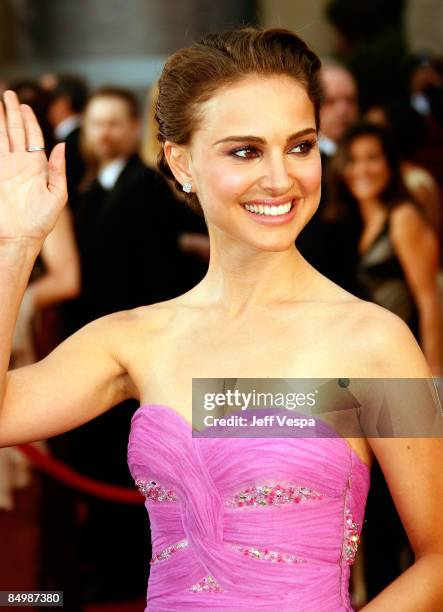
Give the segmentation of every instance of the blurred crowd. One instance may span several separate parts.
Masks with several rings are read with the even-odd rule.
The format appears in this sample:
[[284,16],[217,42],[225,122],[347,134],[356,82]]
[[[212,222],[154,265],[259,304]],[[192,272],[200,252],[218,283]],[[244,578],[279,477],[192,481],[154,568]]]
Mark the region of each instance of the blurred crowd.
[[[17,320],[10,368],[22,367],[46,356],[56,345],[90,321],[110,313],[170,299],[188,291],[204,277],[209,261],[209,242],[205,220],[176,197],[155,168],[159,151],[154,114],[156,84],[142,103],[132,91],[112,84],[92,91],[81,76],[69,74],[44,74],[38,79],[0,84],[16,91],[21,101],[32,106],[43,129],[48,152],[57,142],[65,141],[69,198],[57,224],[45,242],[33,269]],[[441,240],[443,236],[443,59],[424,54],[410,59],[408,91],[398,96],[372,95],[378,102],[365,107],[360,98],[358,83],[349,70],[335,60],[324,58],[322,73],[324,92],[319,140],[323,169],[322,195],[318,210],[295,243],[304,257],[323,274],[355,295],[390,309],[407,322],[424,352],[436,377],[443,373]],[[73,491],[47,476],[42,476],[40,589],[58,589],[64,584],[66,612],[80,611],[86,602],[131,599],[145,593],[151,548],[145,508],[107,502]],[[86,475],[111,484],[132,487],[126,461],[126,447],[131,417],[139,402],[130,399],[74,431],[38,443],[39,447]],[[375,470],[367,510],[369,528],[364,543],[364,581],[354,581],[354,590],[365,588],[359,600],[374,596],[412,562],[412,554],[380,471]],[[13,510],[13,489],[27,486],[26,463],[17,449],[0,449],[0,510]]]

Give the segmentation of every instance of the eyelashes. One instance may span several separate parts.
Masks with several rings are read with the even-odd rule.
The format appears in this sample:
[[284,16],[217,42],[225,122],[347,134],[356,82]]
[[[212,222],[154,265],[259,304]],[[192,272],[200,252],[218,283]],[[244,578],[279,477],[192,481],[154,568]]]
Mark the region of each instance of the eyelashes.
[[[229,155],[236,158],[243,159],[256,159],[260,153],[259,149],[252,145],[245,145],[236,148],[229,152]],[[309,154],[310,152],[316,144],[318,140],[308,140],[300,143],[294,146],[290,151],[292,151],[300,147],[304,147],[304,151],[297,154],[303,157]],[[253,153],[253,156],[245,155],[237,155],[241,152]]]

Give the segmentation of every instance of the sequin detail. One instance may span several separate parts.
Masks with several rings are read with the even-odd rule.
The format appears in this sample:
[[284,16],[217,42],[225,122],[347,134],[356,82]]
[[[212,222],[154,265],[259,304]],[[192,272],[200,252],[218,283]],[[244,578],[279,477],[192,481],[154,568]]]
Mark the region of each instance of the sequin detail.
[[208,575],[195,584],[191,586],[188,590],[194,592],[222,592],[223,590],[216,580],[210,575]]
[[350,510],[346,506],[345,511],[345,528],[344,535],[343,554],[346,561],[349,565],[354,564],[355,558],[360,540],[358,533],[358,524],[354,521]]
[[225,502],[225,506],[235,508],[249,506],[276,506],[294,503],[299,503],[304,501],[321,499],[325,495],[307,487],[294,485],[286,483],[280,483],[273,485],[263,485],[255,487],[249,487],[244,489]]
[[156,481],[144,479],[136,479],[135,484],[143,495],[148,499],[155,501],[162,502],[174,502],[178,500],[175,494],[172,490],[168,490],[160,486]]
[[251,557],[256,559],[263,560],[280,563],[306,563],[306,560],[298,557],[292,554],[270,551],[267,549],[261,549],[253,547],[247,547],[239,545],[233,545],[233,548],[239,552],[243,555]]
[[150,564],[152,565],[157,562],[167,559],[174,553],[181,549],[188,547],[188,540],[184,539],[167,547],[152,557]]
[[[289,553],[287,553],[272,551],[266,548],[249,547],[238,544],[230,544],[231,549],[245,556],[257,559],[262,560],[280,563],[305,563],[306,560]],[[167,559],[173,554],[179,550],[188,547],[189,543],[187,539],[184,539],[167,547],[155,555],[150,562],[151,565],[159,561]]]

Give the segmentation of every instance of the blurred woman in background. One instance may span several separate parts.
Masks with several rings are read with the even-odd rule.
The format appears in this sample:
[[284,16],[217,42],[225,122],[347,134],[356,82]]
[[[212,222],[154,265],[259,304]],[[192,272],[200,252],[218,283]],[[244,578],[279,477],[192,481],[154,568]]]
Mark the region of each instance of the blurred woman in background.
[[442,221],[441,200],[439,186],[431,172],[417,162],[425,144],[426,124],[425,118],[412,107],[407,99],[399,98],[379,103],[368,108],[364,116],[365,120],[387,128],[391,133],[400,161],[401,174],[407,188],[429,222],[440,236],[442,229],[441,225]]
[[439,246],[436,233],[405,185],[401,172],[399,160],[389,132],[383,127],[368,123],[360,123],[350,128],[344,136],[336,156],[331,162],[329,176],[331,200],[331,215],[341,216],[356,207],[361,219],[358,249],[359,254],[358,275],[368,294],[369,299],[389,309],[405,321],[421,344],[434,375],[442,374],[442,318],[438,292],[437,277],[439,269]]
[[[390,130],[374,123],[362,122],[350,127],[343,137],[337,152],[328,167],[328,192],[331,199],[328,211],[333,219],[357,213],[358,251],[357,276],[362,287],[367,293],[366,298],[387,308],[402,318],[408,325],[421,345],[435,376],[442,375],[442,315],[437,282],[439,267],[439,245],[435,227],[405,183],[404,172]],[[366,523],[363,536],[365,582],[370,600],[413,563],[414,555],[379,464],[375,460],[371,472],[371,484],[366,507]],[[379,549],[379,541],[384,541],[382,556]]]

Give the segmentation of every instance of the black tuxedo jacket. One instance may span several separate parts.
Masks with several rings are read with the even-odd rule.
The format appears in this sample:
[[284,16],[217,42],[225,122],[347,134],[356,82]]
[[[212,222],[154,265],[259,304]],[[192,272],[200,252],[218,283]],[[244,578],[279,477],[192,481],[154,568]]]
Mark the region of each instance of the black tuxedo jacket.
[[80,149],[80,136],[81,130],[79,126],[69,133],[65,140],[66,150],[65,148],[66,169],[68,193],[68,201],[70,202],[75,201],[79,184],[85,172],[85,164]]
[[82,296],[69,302],[67,308],[68,326],[71,333],[91,320],[109,313],[173,298],[183,291],[182,262],[178,245],[179,228],[169,187],[161,177],[142,163],[138,155],[134,154],[128,161],[111,191],[103,189],[97,179],[71,203],[74,220],[75,232],[81,260],[82,280]]

